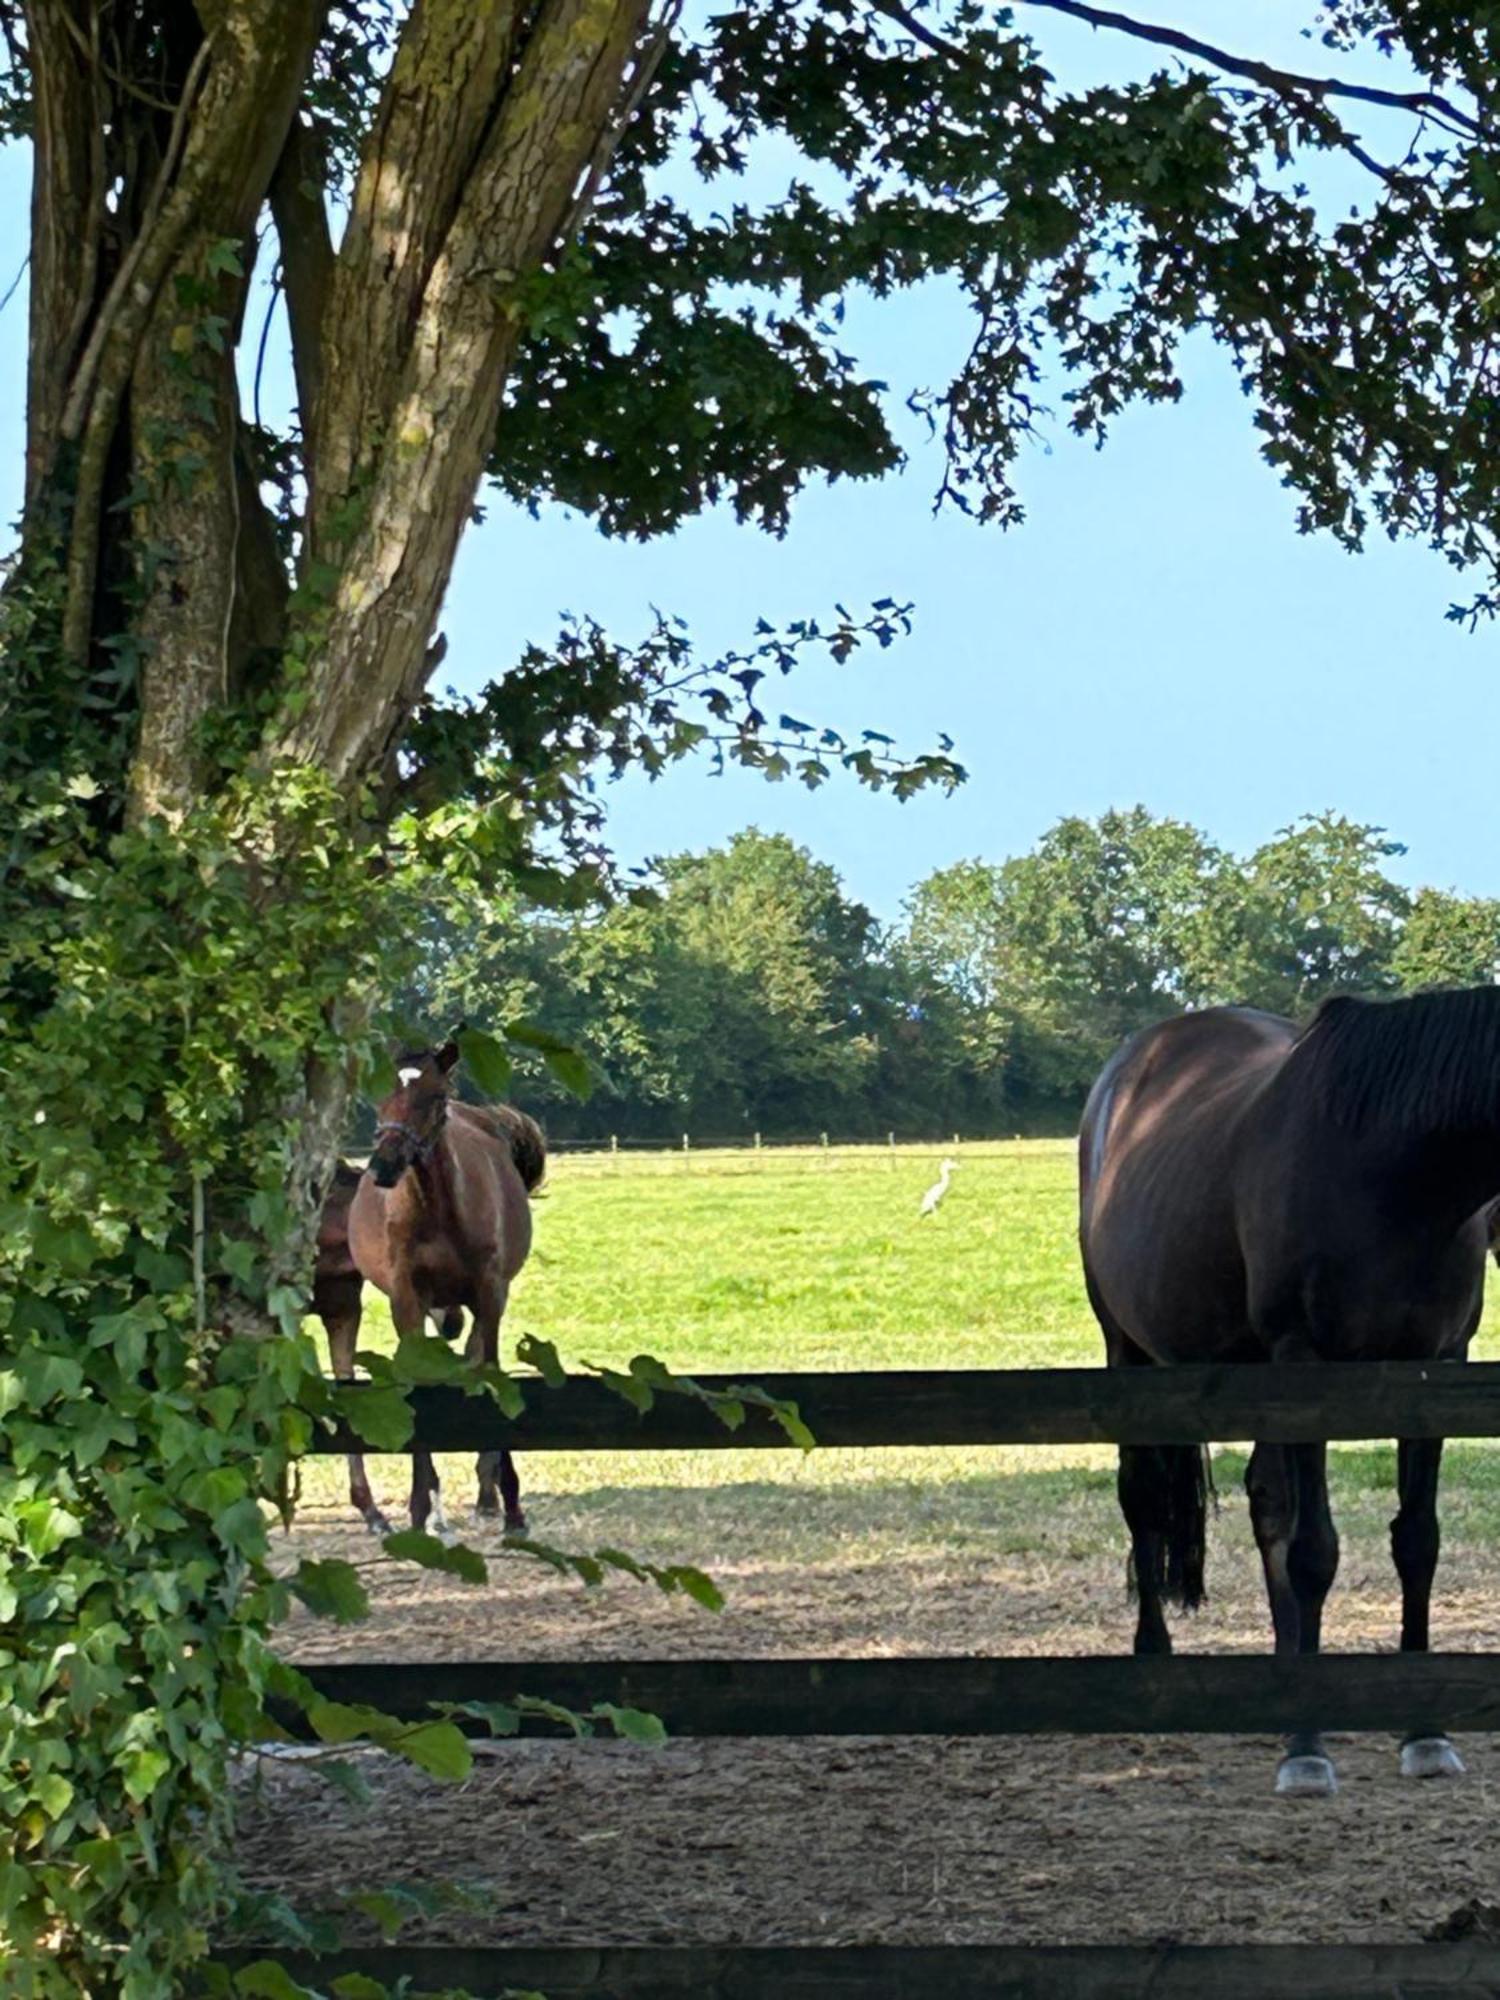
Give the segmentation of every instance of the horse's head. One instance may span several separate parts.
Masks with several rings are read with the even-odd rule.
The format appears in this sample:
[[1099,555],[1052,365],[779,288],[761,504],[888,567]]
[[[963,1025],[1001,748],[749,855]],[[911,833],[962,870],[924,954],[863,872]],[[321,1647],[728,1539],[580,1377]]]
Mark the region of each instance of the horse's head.
[[378,1187],[392,1188],[406,1170],[425,1159],[441,1138],[449,1101],[449,1074],[458,1060],[458,1047],[450,1041],[440,1049],[401,1053],[397,1060],[398,1087],[377,1109],[376,1142],[369,1161],[369,1171]]

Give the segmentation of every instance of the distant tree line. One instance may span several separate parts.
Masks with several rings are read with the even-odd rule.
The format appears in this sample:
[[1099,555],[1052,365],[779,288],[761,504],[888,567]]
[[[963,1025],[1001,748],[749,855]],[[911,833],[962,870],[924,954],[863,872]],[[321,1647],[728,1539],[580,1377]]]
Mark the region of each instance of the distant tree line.
[[1403,849],[1381,830],[1329,813],[1307,817],[1244,858],[1229,853],[1192,825],[1137,809],[1060,820],[1029,853],[1002,862],[960,861],[918,884],[893,928],[846,895],[836,871],[785,837],[747,829],[719,848],[662,862],[656,895],[578,914],[496,905],[462,926],[437,925],[417,1006],[431,1021],[531,1019],[586,1052],[597,1075],[593,1098],[580,1105],[540,1062],[517,1078],[515,1092],[559,1137],[798,1136],[1069,1131],[1093,1077],[1115,1044],[1143,1025],[1183,1009],[1240,1001],[1301,1018],[1334,991],[1388,996],[1436,985],[1492,983],[1500,973],[1500,900],[1402,888],[1387,870]]

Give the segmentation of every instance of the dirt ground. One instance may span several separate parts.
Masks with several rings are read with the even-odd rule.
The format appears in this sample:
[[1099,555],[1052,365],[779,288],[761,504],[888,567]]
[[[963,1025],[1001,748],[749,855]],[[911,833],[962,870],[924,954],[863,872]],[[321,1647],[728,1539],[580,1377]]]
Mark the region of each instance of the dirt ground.
[[[297,1762],[264,1759],[246,1781],[240,1858],[253,1886],[285,1890],[303,1910],[333,1907],[348,1890],[400,1881],[458,1882],[474,1890],[474,1907],[424,1921],[403,1937],[499,1943],[1016,1943],[1364,1941],[1418,1939],[1470,1898],[1500,1901],[1500,1765],[1491,1739],[1464,1739],[1465,1779],[1402,1783],[1388,1738],[1330,1738],[1342,1785],[1333,1801],[1278,1801],[1271,1788],[1278,1747],[1271,1739],[1143,1738],[682,1740],[652,1751],[610,1741],[485,1744],[468,1781],[454,1788],[373,1754],[361,1759],[374,1802],[356,1809]],[[587,1594],[521,1560],[497,1562],[485,1588],[382,1563],[368,1572],[375,1612],[369,1624],[341,1630],[300,1617],[285,1636],[294,1658],[416,1659],[841,1654],[1125,1652],[1132,1629],[1110,1517],[1030,1549],[944,1547],[941,1533],[916,1536],[909,1548],[863,1540],[858,1499],[846,1499],[847,1533],[788,1545],[757,1519],[736,1533],[733,1488],[721,1493],[713,1571],[729,1599],[721,1615],[628,1583]],[[1242,1507],[1231,1497],[1214,1525],[1213,1600],[1178,1642],[1203,1651],[1266,1648],[1266,1616]],[[1326,1645],[1342,1651],[1393,1647],[1398,1603],[1384,1551],[1369,1533],[1351,1547],[1329,1608]],[[1435,1605],[1435,1648],[1500,1649],[1500,1592],[1490,1551],[1461,1541],[1446,1550]],[[337,1507],[310,1510],[282,1553],[369,1560],[373,1546]],[[606,1540],[579,1500],[532,1495],[535,1529],[571,1548]],[[464,1522],[465,1540],[498,1555],[497,1537]]]

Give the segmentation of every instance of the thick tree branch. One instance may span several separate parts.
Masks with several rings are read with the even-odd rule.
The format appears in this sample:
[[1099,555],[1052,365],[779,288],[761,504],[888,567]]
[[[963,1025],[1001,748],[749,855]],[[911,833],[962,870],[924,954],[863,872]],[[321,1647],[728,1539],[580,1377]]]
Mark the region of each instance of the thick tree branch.
[[324,323],[334,271],[334,256],[325,203],[325,168],[316,135],[301,117],[294,120],[270,187],[270,202],[280,247],[283,282],[302,430],[304,466],[310,476],[317,457],[314,428],[322,384]]
[[[649,11],[649,0],[543,0],[424,287],[376,458],[360,488],[360,526],[340,555],[338,586],[319,635],[313,698],[271,733],[271,754],[320,762],[349,788],[376,775],[425,678],[428,643],[459,539],[490,449],[507,375],[525,327],[516,288],[541,267],[572,207],[578,185],[630,84],[631,59]],[[335,385],[331,352],[327,403],[332,407],[345,373],[341,349]],[[348,453],[354,440],[333,444],[320,432],[325,449]],[[383,292],[366,309],[386,307]]]
[[[1079,19],[1097,28],[1111,30],[1182,53],[1229,74],[1240,76],[1283,97],[1341,98],[1447,121],[1465,136],[1482,137],[1482,124],[1455,102],[1433,91],[1397,92],[1332,77],[1316,77],[1236,55],[1180,30],[1141,21],[1112,10],[1086,4],[1086,0],[1022,0],[1022,4],[1032,5]],[[961,46],[929,28],[898,0],[869,0],[873,10],[895,21],[925,46],[952,59],[967,62],[972,60]]]
[[74,38],[65,0],[50,5],[34,0],[27,10],[29,55],[33,92],[30,324],[28,356],[26,502],[29,512],[52,469],[74,355],[93,303],[98,281],[98,252],[104,200],[101,148],[92,79]]
[[135,243],[103,306],[64,411],[62,435],[80,440],[79,467],[68,558],[63,640],[68,657],[83,658],[91,633],[98,554],[98,519],[105,469],[125,391],[166,280],[191,239],[207,230],[235,240],[245,236],[262,201],[311,57],[327,0],[240,0],[219,17],[216,33],[206,37],[188,75],[159,185]]
[[361,467],[382,448],[389,424],[391,391],[407,359],[420,302],[510,81],[519,27],[528,10],[515,0],[418,0],[405,27],[375,119],[365,142],[346,229],[340,244],[324,326],[329,409],[318,414],[317,507],[309,513],[311,544],[321,547],[328,510],[337,510],[361,479]]

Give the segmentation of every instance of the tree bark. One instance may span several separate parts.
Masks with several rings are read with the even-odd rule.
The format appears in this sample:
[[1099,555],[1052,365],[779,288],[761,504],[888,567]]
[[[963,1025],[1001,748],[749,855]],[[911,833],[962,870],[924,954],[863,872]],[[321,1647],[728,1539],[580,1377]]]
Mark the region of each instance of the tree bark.
[[[346,308],[334,307],[324,399],[317,421],[321,526],[313,535],[320,557],[337,556],[337,581],[316,637],[312,697],[272,728],[267,744],[272,756],[318,762],[348,789],[377,774],[425,681],[428,644],[461,533],[493,439],[508,369],[525,328],[516,285],[539,269],[568,213],[574,192],[607,128],[649,9],[649,0],[543,0],[465,182],[452,220],[434,252],[435,221],[407,214],[397,235],[431,265],[418,298],[409,282],[412,264],[397,255],[383,283],[366,234],[356,238],[349,253],[365,273],[358,292],[369,322],[358,351],[386,356],[382,374],[351,367]],[[336,511],[355,507],[358,521],[345,540],[334,534]],[[426,183],[430,203],[446,199],[452,181],[445,171]],[[409,192],[398,176],[374,182],[397,194]],[[372,407],[371,387],[385,391]]]
[[[140,229],[98,314],[68,388],[60,429],[80,445],[64,631],[65,650],[77,658],[93,644],[106,467],[125,426],[133,490],[139,495],[133,519],[142,594],[135,623],[141,654],[138,737],[130,777],[130,811],[179,815],[200,795],[203,779],[202,726],[212,709],[234,695],[237,603],[244,510],[261,504],[241,480],[237,448],[237,392],[230,332],[239,316],[245,281],[213,266],[216,245],[243,245],[264,202],[312,55],[327,0],[238,0],[203,12],[205,25]],[[258,522],[249,531],[258,551],[264,548],[265,532]]]
[[33,171],[30,228],[30,272],[25,503],[28,517],[40,497],[55,462],[67,389],[79,343],[94,309],[99,285],[104,212],[104,138],[94,82],[80,41],[89,39],[70,0],[29,0],[27,22],[34,95]]

